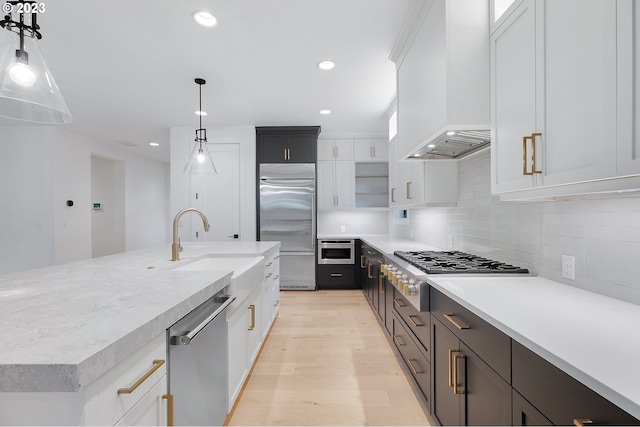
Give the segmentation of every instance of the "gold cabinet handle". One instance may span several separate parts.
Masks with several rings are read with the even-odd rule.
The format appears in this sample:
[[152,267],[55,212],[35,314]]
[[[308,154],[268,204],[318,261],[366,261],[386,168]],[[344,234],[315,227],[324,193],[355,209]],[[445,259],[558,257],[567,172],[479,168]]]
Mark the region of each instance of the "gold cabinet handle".
[[341,273],[331,273],[330,276],[333,277],[341,277],[344,275]]
[[372,279],[373,277],[371,270],[371,268],[373,264],[369,263],[367,263],[368,273],[368,278]]
[[454,314],[444,314],[444,317],[455,326],[460,330],[469,329],[471,328],[468,325],[459,323],[454,320],[453,318]]
[[541,174],[542,172],[543,171],[537,169],[536,164],[536,137],[540,137],[543,135],[540,133],[532,133],[531,135],[532,151],[532,174]]
[[398,338],[402,337],[398,335],[393,335],[394,342],[395,342],[397,346],[404,346],[407,345],[403,342],[400,342]]
[[533,139],[529,136],[524,136],[523,139],[523,175],[532,175],[532,173],[527,171],[527,140]]
[[395,298],[394,297],[394,302],[397,307],[402,308],[406,306],[406,305],[402,303],[402,300]]
[[391,188],[391,202],[395,203],[396,202],[396,198],[395,191],[396,193],[396,188]]
[[153,367],[147,372],[130,387],[118,389],[118,394],[131,394],[145,381],[166,362],[163,360],[155,359],[157,360],[153,360]]
[[412,194],[412,182],[407,182],[406,185],[406,196],[408,200],[412,200],[413,199]]
[[279,300],[277,300],[274,305],[274,306],[278,306],[279,304]]
[[423,372],[416,369],[413,363],[417,361],[415,359],[407,359],[407,361],[410,367],[414,374],[419,374],[423,373]]
[[361,268],[365,268],[366,267],[365,263],[365,259],[366,259],[364,255],[361,255],[360,258],[360,266]]
[[594,422],[590,419],[584,419],[581,418],[577,419],[573,419],[573,422],[575,426],[580,427],[587,425],[593,424]]
[[380,274],[379,274],[378,278],[379,284],[379,293],[384,294],[384,275]]
[[248,308],[250,311],[250,325],[248,328],[250,331],[255,329],[255,306],[256,305],[252,304],[248,306]]
[[167,410],[167,426],[170,427],[174,426],[174,396],[171,394],[163,394],[161,399],[167,400],[168,407]]
[[264,266],[269,267],[273,264],[273,263],[271,261],[269,262]]
[[425,325],[422,323],[415,323],[417,322],[413,319],[418,317],[414,315],[408,315],[407,317],[415,327],[420,327]]
[[453,356],[454,354],[459,352],[459,350],[452,349],[448,349],[448,383],[449,387],[453,387],[453,383],[454,379],[453,374],[453,362],[452,364]]
[[465,392],[458,389],[458,381],[459,383],[458,372],[459,360],[464,360],[466,356],[462,355],[459,354],[454,356],[453,365],[454,363],[453,370],[453,385],[454,391],[453,391],[455,395],[460,395],[465,394]]
[[270,278],[273,274],[274,273],[269,272],[266,276],[266,278]]

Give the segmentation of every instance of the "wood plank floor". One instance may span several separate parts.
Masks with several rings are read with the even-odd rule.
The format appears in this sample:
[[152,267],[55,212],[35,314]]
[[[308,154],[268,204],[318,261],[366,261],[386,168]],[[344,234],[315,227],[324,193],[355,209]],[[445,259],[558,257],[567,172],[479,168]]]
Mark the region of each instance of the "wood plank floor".
[[361,290],[337,290],[333,291],[281,291],[280,313],[266,341],[234,410],[227,420],[227,424],[232,426],[249,425],[257,426],[274,425],[430,425],[381,328]]

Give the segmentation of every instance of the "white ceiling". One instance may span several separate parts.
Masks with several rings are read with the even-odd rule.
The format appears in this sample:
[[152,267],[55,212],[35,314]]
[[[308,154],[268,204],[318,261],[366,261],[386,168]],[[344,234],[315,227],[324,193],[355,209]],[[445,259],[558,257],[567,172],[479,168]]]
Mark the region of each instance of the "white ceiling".
[[[39,18],[43,38],[40,42],[41,51],[68,104],[74,119],[72,123],[61,126],[72,131],[131,146],[134,150],[154,158],[169,161],[169,128],[176,125],[198,127],[198,87],[193,78],[200,77],[207,81],[202,90],[203,108],[208,114],[203,120],[203,127],[242,125],[272,126],[277,125],[320,125],[324,134],[386,134],[387,126],[384,110],[395,91],[395,67],[389,56],[413,0],[56,0],[46,2],[46,11]],[[195,24],[190,15],[197,9],[206,9],[218,17],[218,27],[208,29]],[[324,59],[334,60],[337,65],[333,71],[320,71],[315,64]],[[326,117],[317,112],[328,108],[334,112]],[[5,119],[0,124],[25,124]],[[161,143],[156,149],[147,144],[152,141]]]

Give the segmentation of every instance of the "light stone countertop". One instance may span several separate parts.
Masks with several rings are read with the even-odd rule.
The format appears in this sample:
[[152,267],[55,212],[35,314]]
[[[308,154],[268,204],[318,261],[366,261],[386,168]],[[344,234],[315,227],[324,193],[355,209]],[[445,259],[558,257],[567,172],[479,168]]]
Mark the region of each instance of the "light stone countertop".
[[172,270],[206,255],[268,255],[278,250],[280,242],[221,242],[217,243],[184,243],[180,261],[172,263],[170,245],[9,274],[0,276],[0,340],[2,347],[0,354],[0,392],[72,392],[82,389],[145,344],[164,332],[170,326],[200,304],[230,283],[232,274],[230,269],[218,271],[174,271]]
[[640,342],[636,329],[640,322],[640,306],[542,278],[530,276],[489,277],[442,275],[429,275],[428,283],[520,343],[634,416],[640,419],[640,371],[634,364],[640,352]]

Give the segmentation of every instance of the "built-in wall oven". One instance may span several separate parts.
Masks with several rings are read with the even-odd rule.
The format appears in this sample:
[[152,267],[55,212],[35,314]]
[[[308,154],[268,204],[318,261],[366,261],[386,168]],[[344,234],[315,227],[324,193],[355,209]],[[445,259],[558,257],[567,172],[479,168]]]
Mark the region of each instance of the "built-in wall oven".
[[355,264],[355,240],[331,240],[323,239],[318,241],[318,251],[317,249],[318,264]]

